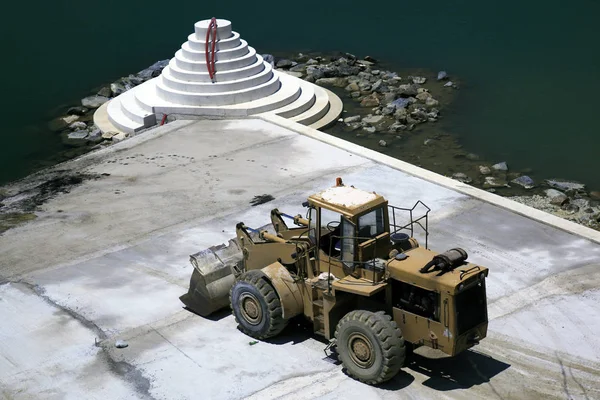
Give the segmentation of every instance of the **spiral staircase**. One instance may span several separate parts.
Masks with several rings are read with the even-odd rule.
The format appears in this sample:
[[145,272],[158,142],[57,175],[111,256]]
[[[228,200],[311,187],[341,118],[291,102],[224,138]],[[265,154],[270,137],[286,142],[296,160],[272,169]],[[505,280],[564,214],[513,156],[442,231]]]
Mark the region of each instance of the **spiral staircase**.
[[161,75],[129,90],[111,100],[104,108],[110,124],[98,124],[103,131],[112,128],[128,133],[136,132],[160,123],[165,115],[176,115],[180,120],[197,116],[239,117],[267,113],[272,113],[317,129],[337,119],[342,110],[341,100],[332,92],[293,76],[277,71],[242,38],[239,33],[232,31],[231,21],[214,18],[197,22],[192,33],[163,70]]

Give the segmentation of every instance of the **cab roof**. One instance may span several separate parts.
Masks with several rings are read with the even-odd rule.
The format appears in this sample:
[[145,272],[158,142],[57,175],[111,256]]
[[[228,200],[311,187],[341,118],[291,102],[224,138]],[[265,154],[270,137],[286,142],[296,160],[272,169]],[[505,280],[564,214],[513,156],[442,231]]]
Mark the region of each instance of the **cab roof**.
[[337,185],[307,197],[310,205],[317,206],[350,216],[358,215],[367,210],[386,203],[386,199],[382,196],[374,192],[370,192],[350,186]]

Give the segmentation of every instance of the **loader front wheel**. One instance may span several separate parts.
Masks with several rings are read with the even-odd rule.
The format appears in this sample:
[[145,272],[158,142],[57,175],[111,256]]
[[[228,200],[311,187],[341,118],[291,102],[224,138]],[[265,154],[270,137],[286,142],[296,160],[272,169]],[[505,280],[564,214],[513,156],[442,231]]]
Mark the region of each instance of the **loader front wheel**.
[[405,355],[405,345],[400,330],[390,316],[381,311],[376,313],[363,310],[357,310],[348,313],[338,324],[335,334],[337,343],[337,352],[348,374],[353,377],[367,384],[375,385],[386,381],[394,377],[399,371],[404,363]]
[[279,298],[273,286],[260,275],[251,273],[246,273],[232,286],[230,293],[230,301],[232,312],[241,331],[250,336],[257,339],[265,339],[273,337],[280,333],[287,326],[287,321],[282,317],[283,312]]

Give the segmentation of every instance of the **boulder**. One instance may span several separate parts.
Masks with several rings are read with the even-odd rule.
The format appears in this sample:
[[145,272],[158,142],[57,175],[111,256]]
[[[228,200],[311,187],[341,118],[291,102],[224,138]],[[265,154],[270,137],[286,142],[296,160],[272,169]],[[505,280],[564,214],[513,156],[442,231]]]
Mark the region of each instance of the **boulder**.
[[366,107],[372,107],[379,106],[380,104],[379,98],[374,94],[365,97],[361,102],[361,106]]
[[404,108],[400,108],[396,110],[394,114],[394,118],[399,121],[406,121],[408,114],[407,110]]
[[418,86],[417,86],[413,84],[403,84],[398,86],[398,93],[399,95],[404,97],[415,96],[418,94]]
[[367,132],[368,133],[375,133],[377,131],[375,127],[371,126],[365,126],[367,127],[363,127],[363,130]]
[[357,83],[355,82],[353,82],[349,84],[345,87],[346,92],[347,91],[352,92],[359,91],[360,89]]
[[278,68],[289,68],[295,65],[296,64],[292,61],[287,59],[281,59],[277,61],[275,65]]
[[312,59],[310,59],[306,61],[306,65],[316,65],[320,63],[316,60],[311,58]]
[[109,100],[108,97],[98,95],[94,95],[85,98],[81,100],[82,105],[87,108],[92,109],[98,108]]
[[435,107],[439,105],[439,101],[433,98],[434,97],[430,97],[425,100],[425,105],[429,107]]
[[348,117],[344,119],[343,120],[344,123],[348,124],[356,122],[360,122],[361,121],[361,117],[360,115],[356,115],[354,116]]
[[489,175],[491,173],[491,169],[489,167],[485,166],[479,166],[479,170],[481,174],[485,175]]
[[323,70],[318,66],[309,65],[306,70],[307,77],[311,77],[317,80],[326,76]]
[[117,81],[112,83],[111,83],[110,87],[112,95],[113,96],[117,96],[127,91],[132,88],[128,85],[126,85],[121,81]]
[[421,92],[420,92],[415,96],[417,100],[418,100],[424,103],[427,99],[432,97],[432,96],[429,92],[423,91]]
[[298,72],[303,73],[306,71],[307,65],[305,64],[297,64],[289,69],[289,71],[294,72]]
[[437,75],[437,80],[440,81],[446,79],[448,76],[446,72],[447,71],[439,71]]
[[452,178],[459,181],[463,183],[468,183],[472,182],[472,179],[465,174],[460,172],[452,174]]
[[158,61],[153,64],[149,67],[137,73],[136,76],[142,80],[142,81],[146,81],[155,77],[159,76],[164,68],[168,65],[170,61],[168,58],[164,60]]
[[399,131],[402,131],[407,129],[407,126],[398,122],[396,122],[391,125],[388,127],[389,132],[395,133]]
[[449,81],[447,82],[442,86],[447,87],[453,87],[454,85],[452,81]]
[[426,78],[425,77],[415,76],[409,76],[409,80],[410,80],[415,84],[423,84],[426,82]]
[[485,181],[483,185],[484,188],[491,188],[506,187],[508,186],[505,181],[495,177],[491,177],[489,176],[485,178]]
[[102,139],[110,140],[108,139],[110,139],[114,136],[118,134],[118,132],[108,131],[101,134]]
[[79,119],[79,116],[75,115],[68,115],[66,116],[60,117],[53,120],[48,123],[48,128],[52,131],[59,131],[64,129]]
[[126,139],[128,136],[128,134],[123,132],[121,132],[113,136],[112,137],[112,141],[115,142],[119,142]]
[[387,142],[384,140],[380,140],[378,143],[379,146],[382,147],[387,147]]
[[403,109],[409,106],[410,104],[410,100],[407,98],[398,98],[391,102],[389,105],[393,106],[396,109]]
[[381,115],[370,115],[362,119],[362,122],[367,124],[370,125],[376,125],[380,123],[384,120],[385,117]]
[[361,96],[361,92],[359,91],[355,91],[350,94],[351,98],[359,98]]
[[576,191],[583,190],[585,189],[585,185],[581,183],[568,181],[556,180],[546,180],[546,183],[553,188],[564,191]]
[[85,139],[88,135],[90,133],[86,130],[75,130],[77,131],[69,132],[67,136],[69,140],[70,139],[79,140]]
[[347,80],[346,78],[338,77],[333,77],[329,78],[321,78],[317,79],[315,83],[318,85],[323,86],[328,86],[343,87],[347,86]]
[[531,177],[524,175],[510,181],[521,186],[525,188],[526,189],[530,189],[532,188],[536,185]]
[[97,92],[97,93],[99,96],[110,97],[112,96],[112,92],[110,87],[108,86],[106,87],[104,87]]
[[275,67],[275,59],[273,55],[269,54],[262,54],[263,60],[269,64],[271,64],[272,67]]
[[69,125],[69,128],[73,130],[85,130],[87,127],[86,123],[81,121],[76,121]]
[[506,162],[499,162],[501,163],[494,164],[491,168],[497,171],[508,171],[508,167]]

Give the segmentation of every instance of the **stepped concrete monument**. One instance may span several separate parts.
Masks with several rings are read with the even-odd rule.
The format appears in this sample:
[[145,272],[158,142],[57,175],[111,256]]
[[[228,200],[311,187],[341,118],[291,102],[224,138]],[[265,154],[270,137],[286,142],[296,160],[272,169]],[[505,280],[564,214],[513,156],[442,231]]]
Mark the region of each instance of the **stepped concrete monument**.
[[202,116],[234,117],[271,113],[317,129],[337,119],[342,110],[342,102],[337,96],[328,90],[288,74],[278,71],[249,45],[237,32],[233,31],[231,21],[213,18],[195,23],[194,30],[162,71],[161,75],[129,90],[116,97],[99,109],[94,118],[97,124],[104,131],[111,130],[133,133],[163,122],[164,116],[173,115],[178,119],[195,118]]

